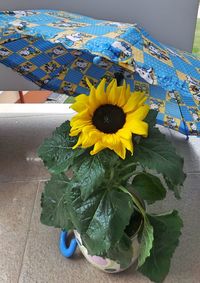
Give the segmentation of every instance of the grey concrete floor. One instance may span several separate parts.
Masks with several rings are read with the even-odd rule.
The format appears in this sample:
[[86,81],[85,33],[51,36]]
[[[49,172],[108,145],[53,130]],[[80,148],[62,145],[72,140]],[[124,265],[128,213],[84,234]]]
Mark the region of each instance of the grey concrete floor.
[[[100,283],[118,283],[127,282],[146,283],[150,281],[131,269],[118,275],[109,275],[97,270],[88,263],[78,251],[73,259],[66,259],[61,256],[58,249],[59,230],[44,226],[40,222],[40,196],[45,182],[49,177],[41,162],[37,157],[36,150],[44,138],[48,136],[56,126],[65,120],[66,116],[62,115],[48,115],[17,117],[11,116],[0,116],[0,283],[13,283],[17,282],[24,283],[91,283],[95,282]],[[182,201],[177,201],[170,195],[164,203],[158,204],[156,208],[166,211],[175,207],[178,208],[184,221],[184,227],[179,246],[174,254],[169,275],[165,281],[167,283],[200,283],[200,160],[200,139],[192,138],[187,143],[182,135],[172,132],[167,129],[162,129],[175,146],[177,150],[185,159],[185,170],[188,174],[182,194]]]

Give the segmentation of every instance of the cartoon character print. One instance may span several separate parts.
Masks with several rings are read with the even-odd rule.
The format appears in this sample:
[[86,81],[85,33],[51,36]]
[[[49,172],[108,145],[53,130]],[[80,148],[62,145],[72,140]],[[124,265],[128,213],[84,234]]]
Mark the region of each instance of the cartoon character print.
[[68,46],[73,46],[75,43],[83,41],[83,34],[81,33],[73,33],[65,36],[65,41]]
[[19,66],[16,68],[17,72],[23,73],[27,73],[31,71],[33,69],[34,65],[30,62],[27,62],[23,64],[24,65]]
[[61,89],[64,93],[72,95],[74,93],[75,89],[75,85],[74,84],[70,82],[64,81],[61,86]]
[[91,83],[95,86],[97,85],[98,81],[93,78],[88,76],[83,76],[82,80],[80,82],[80,86],[84,88],[88,88],[87,89],[89,88],[87,82],[86,81],[86,77],[88,78]]
[[167,100],[171,102],[178,102],[180,104],[182,101],[180,96],[178,92],[176,91],[168,91],[167,94]]
[[150,84],[156,84],[157,82],[156,75],[155,77],[154,69],[152,68],[147,69],[145,68],[136,66],[135,71],[136,69],[136,71],[141,77],[142,78],[147,82]]
[[189,88],[189,90],[192,94],[194,99],[199,106],[200,104],[200,82],[189,76],[187,76],[187,81]]
[[61,46],[57,46],[47,52],[47,54],[51,57],[55,58],[65,54],[66,52],[65,48]]
[[194,120],[194,121],[199,122],[200,122],[200,111],[196,108],[190,108],[189,111],[190,109],[190,113],[191,113]]
[[19,20],[9,23],[13,26],[11,27],[14,27],[16,31],[20,31],[19,32],[24,30],[27,26],[27,22],[25,21],[20,21]]
[[163,50],[157,47],[156,45],[149,41],[145,40],[144,41],[144,46],[146,50],[147,48],[148,53],[153,56],[160,60],[169,61],[170,59],[166,52]]
[[78,57],[72,66],[73,68],[78,70],[82,72],[83,73],[87,70],[90,64],[89,62],[80,58],[79,59]]
[[110,47],[111,51],[115,54],[115,56],[124,60],[125,59],[127,59],[132,56],[132,52],[131,48],[129,44],[123,41],[116,41],[112,43]]
[[57,64],[53,62],[50,62],[44,65],[44,70],[48,73],[50,73],[56,70],[58,66],[57,65]]
[[82,55],[82,51],[78,50],[72,50],[71,53],[73,55],[76,57],[81,56]]
[[24,57],[34,57],[34,56],[39,54],[41,52],[35,48],[31,46],[29,46],[19,51],[19,54]]
[[31,10],[24,11],[20,10],[16,10],[11,12],[13,16],[20,17],[31,16],[39,13],[36,11],[29,11]]
[[59,21],[52,24],[52,26],[60,28],[76,28],[88,25],[88,24],[83,23],[69,22],[68,22],[64,20],[60,21]]
[[134,78],[134,76],[132,72],[124,71],[123,70],[123,75],[125,79],[129,79],[133,80]]
[[150,101],[150,109],[155,110],[161,112],[161,110],[164,106],[164,102],[162,101],[160,101],[156,99],[151,98]]
[[174,118],[168,115],[166,117],[165,125],[172,129],[178,129],[178,127],[177,123]]
[[11,53],[8,49],[1,47],[0,48],[0,59],[7,57],[11,54]]
[[168,48],[166,48],[169,54],[175,57],[177,57],[181,59],[187,63],[191,64],[190,63],[186,58],[185,58],[183,54],[180,53],[182,52],[178,53],[177,51],[173,50],[172,49],[167,47]]
[[196,124],[191,122],[190,124],[189,122],[189,130],[191,134],[193,134],[197,135],[198,134],[198,130]]
[[149,95],[149,84],[148,84],[144,82],[134,80],[134,91],[146,93],[144,94]]
[[69,69],[66,65],[63,65],[61,70],[56,76],[58,79],[63,81]]
[[102,68],[105,69],[109,69],[110,68],[112,64],[109,62],[107,62],[109,61],[104,58],[101,58],[100,63],[99,61],[97,65]]

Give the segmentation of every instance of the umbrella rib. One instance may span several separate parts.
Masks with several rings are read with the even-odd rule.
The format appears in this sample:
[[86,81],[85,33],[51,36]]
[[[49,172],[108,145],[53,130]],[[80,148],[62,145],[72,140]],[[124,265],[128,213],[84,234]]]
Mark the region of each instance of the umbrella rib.
[[188,128],[186,124],[185,119],[182,112],[181,108],[179,104],[179,102],[176,95],[176,92],[174,92],[176,101],[178,105],[182,119],[184,125],[186,136],[186,140],[189,140],[189,133]]

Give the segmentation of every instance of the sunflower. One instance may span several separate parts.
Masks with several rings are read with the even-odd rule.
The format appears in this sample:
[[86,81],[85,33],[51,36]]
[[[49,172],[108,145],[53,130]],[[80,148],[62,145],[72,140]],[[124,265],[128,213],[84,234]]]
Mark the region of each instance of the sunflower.
[[117,86],[117,82],[114,78],[105,89],[106,80],[104,78],[96,88],[87,80],[90,90],[89,96],[82,94],[75,98],[75,103],[70,107],[78,113],[72,118],[70,123],[71,127],[70,136],[75,136],[79,135],[77,143],[73,148],[74,149],[80,146],[83,148],[94,146],[90,154],[93,155],[106,148],[111,149],[123,159],[125,159],[127,149],[129,151],[133,154],[132,134],[140,135],[147,138],[148,132],[148,124],[143,121],[147,115],[149,110],[149,106],[145,105],[146,97],[143,93],[130,91],[130,86],[124,82],[122,86]]

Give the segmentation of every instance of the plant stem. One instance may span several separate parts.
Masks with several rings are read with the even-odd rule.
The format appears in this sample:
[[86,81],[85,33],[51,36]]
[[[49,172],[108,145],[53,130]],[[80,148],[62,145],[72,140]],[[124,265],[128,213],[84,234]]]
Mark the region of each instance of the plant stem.
[[132,177],[130,176],[138,175],[136,174],[141,173],[141,171],[136,171],[132,173],[129,173],[122,178],[122,180],[127,180],[125,179]]
[[126,188],[121,185],[119,185],[118,188],[123,191],[123,192],[128,194],[132,199],[133,202],[137,207],[141,213],[145,220],[146,216],[146,213],[144,209],[136,197],[129,192]]

